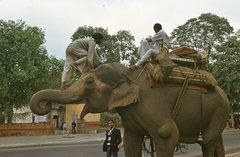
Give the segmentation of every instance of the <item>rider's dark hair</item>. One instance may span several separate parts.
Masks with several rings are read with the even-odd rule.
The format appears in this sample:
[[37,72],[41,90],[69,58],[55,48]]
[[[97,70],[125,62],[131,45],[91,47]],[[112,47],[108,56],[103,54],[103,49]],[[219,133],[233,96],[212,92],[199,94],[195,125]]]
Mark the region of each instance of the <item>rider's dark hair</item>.
[[156,23],[153,28],[154,28],[154,30],[158,29],[156,30],[161,30],[162,29],[162,25],[158,23]]
[[103,35],[100,33],[94,33],[92,36],[92,38],[96,39],[94,40],[99,39],[103,39]]

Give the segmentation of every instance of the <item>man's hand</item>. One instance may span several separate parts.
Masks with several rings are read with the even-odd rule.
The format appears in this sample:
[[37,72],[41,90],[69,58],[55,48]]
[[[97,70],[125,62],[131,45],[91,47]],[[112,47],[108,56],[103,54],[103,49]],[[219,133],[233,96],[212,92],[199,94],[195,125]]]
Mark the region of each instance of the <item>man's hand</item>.
[[147,38],[145,39],[149,42],[152,42],[151,38]]

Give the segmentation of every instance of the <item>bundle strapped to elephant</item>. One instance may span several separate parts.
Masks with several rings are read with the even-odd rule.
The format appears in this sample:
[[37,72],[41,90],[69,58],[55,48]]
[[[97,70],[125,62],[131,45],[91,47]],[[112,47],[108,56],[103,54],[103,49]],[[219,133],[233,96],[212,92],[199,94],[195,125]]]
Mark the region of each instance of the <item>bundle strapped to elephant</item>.
[[[189,87],[193,89],[200,90],[203,92],[207,92],[207,88],[216,87],[217,83],[216,79],[212,75],[212,74],[207,71],[208,65],[208,57],[209,53],[205,51],[202,52],[203,58],[196,50],[186,47],[182,47],[173,51],[169,53],[166,53],[164,48],[160,42],[160,51],[158,55],[153,59],[145,64],[144,69],[146,68],[149,76],[150,86],[154,88],[165,85],[168,86],[180,86],[186,82]],[[202,87],[200,88],[197,87]]]

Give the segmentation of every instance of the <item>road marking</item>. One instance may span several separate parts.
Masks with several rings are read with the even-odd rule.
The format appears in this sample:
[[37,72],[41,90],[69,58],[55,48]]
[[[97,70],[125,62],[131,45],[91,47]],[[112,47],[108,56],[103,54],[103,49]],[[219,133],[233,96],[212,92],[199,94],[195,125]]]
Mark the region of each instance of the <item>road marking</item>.
[[[225,155],[225,157],[236,157],[240,157],[240,152],[239,152],[237,153],[236,153]],[[237,155],[238,156],[236,156],[236,155]]]

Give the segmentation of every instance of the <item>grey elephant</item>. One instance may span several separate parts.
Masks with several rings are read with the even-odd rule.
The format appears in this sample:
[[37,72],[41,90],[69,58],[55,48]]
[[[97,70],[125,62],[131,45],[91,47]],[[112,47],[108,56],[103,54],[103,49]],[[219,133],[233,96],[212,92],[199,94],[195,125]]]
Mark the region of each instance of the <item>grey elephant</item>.
[[[158,157],[172,157],[174,153],[174,149],[178,141],[189,144],[198,143],[202,146],[202,153],[204,157],[224,157],[225,155],[222,137],[222,133],[226,125],[228,117],[230,111],[230,107],[228,99],[224,92],[218,87],[209,88],[207,94],[194,90],[187,89],[183,97],[181,106],[174,120],[172,113],[178,97],[181,87],[171,87],[165,86],[158,88],[150,88],[148,80],[148,74],[140,69],[132,71],[127,67],[118,63],[112,63],[110,64],[104,64],[100,66],[93,72],[88,72],[83,75],[71,86],[64,91],[47,89],[37,92],[32,98],[30,102],[31,111],[39,115],[44,115],[51,111],[51,105],[46,105],[44,109],[39,104],[43,101],[65,104],[77,103],[81,101],[85,100],[84,108],[80,116],[82,118],[89,113],[100,113],[115,108],[121,117],[124,127],[124,149],[126,157],[141,157],[142,142],[144,135],[151,136],[153,139]],[[201,132],[203,140],[198,142],[198,137]]]

